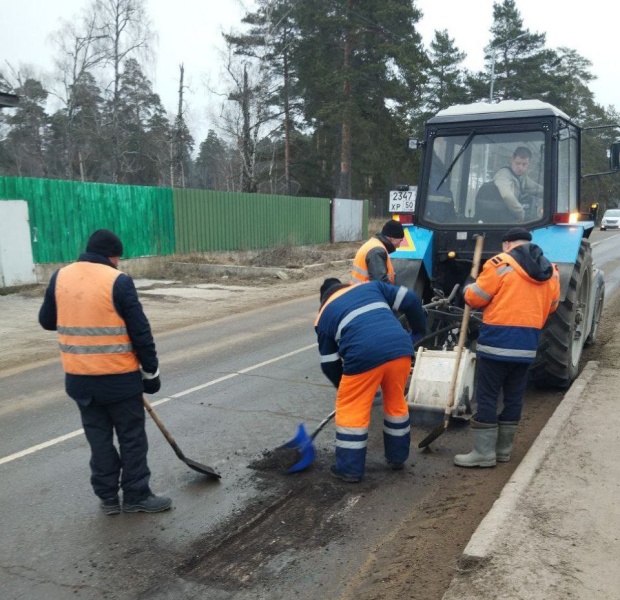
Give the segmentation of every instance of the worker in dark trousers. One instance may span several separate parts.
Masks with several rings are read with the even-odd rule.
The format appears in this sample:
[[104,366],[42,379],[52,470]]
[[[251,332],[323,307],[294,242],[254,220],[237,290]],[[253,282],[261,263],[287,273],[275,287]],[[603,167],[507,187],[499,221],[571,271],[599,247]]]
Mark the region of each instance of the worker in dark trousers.
[[[73,263],[56,271],[50,280],[39,315],[39,322],[44,329],[57,330],[67,394],[77,403],[87,440],[91,449],[91,482],[94,492],[100,499],[103,512],[110,515],[121,513],[119,486],[123,492],[122,511],[127,512],[158,512],[169,509],[172,503],[169,498],[154,495],[149,487],[150,473],[147,463],[148,448],[142,394],[159,392],[160,384],[157,354],[149,323],[144,313],[132,279],[117,269],[123,250],[122,242],[111,230],[99,229],[90,236],[85,252]],[[113,445],[116,433],[120,452]]]
[[[410,439],[410,423],[408,406],[404,396],[404,389],[410,372],[413,349],[411,335],[421,335],[426,329],[426,315],[418,296],[405,288],[377,281],[361,284],[343,284],[337,279],[329,278],[321,286],[321,308],[315,322],[322,370],[337,389],[335,422],[336,426],[336,440],[335,463],[331,468],[332,475],[347,482],[359,482],[364,475],[369,425],[375,392],[380,385],[383,392],[384,431],[384,449],[388,467],[394,470],[401,470],[409,455]],[[393,311],[404,313],[411,329],[411,334],[404,329]]]
[[404,229],[400,222],[391,219],[383,226],[382,230],[362,245],[356,254],[351,270],[351,283],[362,283],[370,281],[383,281],[387,283],[394,283],[394,270],[389,255],[399,247],[404,238]]
[[[483,309],[483,320],[476,345],[477,365],[476,412],[470,424],[474,438],[474,448],[472,452],[455,456],[454,463],[462,467],[491,467],[510,459],[515,433],[521,416],[529,366],[535,359],[541,331],[548,317],[558,306],[560,290],[558,268],[545,258],[540,247],[533,243],[530,232],[522,228],[512,228],[502,238],[502,253],[488,260],[478,278],[465,286],[464,299],[473,309]],[[503,391],[503,411],[497,415],[498,399]]]

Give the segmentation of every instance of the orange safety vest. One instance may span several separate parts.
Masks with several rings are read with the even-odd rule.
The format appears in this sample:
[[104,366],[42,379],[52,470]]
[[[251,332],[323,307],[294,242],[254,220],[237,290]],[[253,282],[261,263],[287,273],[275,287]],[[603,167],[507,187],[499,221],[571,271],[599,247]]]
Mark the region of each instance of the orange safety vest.
[[63,368],[66,373],[80,375],[105,375],[126,373],[139,370],[139,363],[131,343],[124,321],[115,309],[113,301],[113,289],[114,283],[121,272],[109,265],[80,261],[60,269],[57,276],[55,294],[57,310],[57,328]]
[[360,247],[355,256],[350,273],[352,282],[362,283],[370,281],[367,265],[366,257],[369,251],[375,248],[380,248],[386,252],[387,258],[387,267],[389,282],[393,284],[394,282],[394,270],[387,250],[381,241],[375,237],[373,237]]
[[321,316],[326,307],[334,300],[346,292],[351,290],[356,284],[351,284],[346,287],[340,289],[333,293],[325,302],[320,309],[315,320],[314,324],[315,328],[317,326]]
[[559,303],[560,287],[559,272],[556,265],[552,262],[553,274],[549,280],[542,282],[532,279],[509,253],[500,253],[487,261],[476,282],[465,287],[465,301],[474,308],[483,308],[483,323],[491,325],[542,329],[550,313],[555,311]]

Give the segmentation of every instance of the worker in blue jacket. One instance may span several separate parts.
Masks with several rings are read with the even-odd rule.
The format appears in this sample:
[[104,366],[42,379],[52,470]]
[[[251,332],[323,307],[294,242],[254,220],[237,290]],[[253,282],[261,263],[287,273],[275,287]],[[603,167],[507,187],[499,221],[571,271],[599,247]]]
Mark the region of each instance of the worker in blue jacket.
[[[384,447],[388,468],[401,470],[409,455],[410,439],[410,427],[409,412],[404,393],[411,366],[413,350],[412,335],[419,336],[426,330],[426,316],[419,297],[407,288],[377,281],[360,284],[343,284],[336,278],[325,279],[321,289],[321,308],[315,321],[322,371],[337,388],[335,423],[336,427],[336,440],[335,463],[331,468],[332,475],[347,482],[359,482],[364,475],[367,443],[372,407],[376,390],[381,387],[383,394],[384,430]],[[393,311],[402,312],[406,317],[412,333],[405,330]]]

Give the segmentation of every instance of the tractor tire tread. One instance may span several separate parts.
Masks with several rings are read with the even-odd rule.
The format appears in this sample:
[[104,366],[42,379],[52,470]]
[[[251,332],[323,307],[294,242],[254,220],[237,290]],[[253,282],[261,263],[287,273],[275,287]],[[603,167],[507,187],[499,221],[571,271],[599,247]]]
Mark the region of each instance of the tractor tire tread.
[[589,284],[584,279],[588,271],[592,272],[592,257],[589,242],[583,240],[580,246],[577,259],[573,268],[564,301],[560,303],[556,311],[551,314],[541,334],[541,340],[536,358],[531,368],[531,379],[537,387],[567,389],[578,374],[578,365],[583,345],[579,351],[579,356],[576,361],[572,355],[575,320],[574,311],[578,304],[581,284]]

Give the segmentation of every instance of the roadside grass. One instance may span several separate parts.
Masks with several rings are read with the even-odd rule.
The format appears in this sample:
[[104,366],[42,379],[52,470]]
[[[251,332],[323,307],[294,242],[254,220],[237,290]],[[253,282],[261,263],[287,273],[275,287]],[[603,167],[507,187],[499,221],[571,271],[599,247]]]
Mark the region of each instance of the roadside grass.
[[261,267],[276,267],[293,269],[311,265],[352,259],[360,245],[361,241],[303,246],[296,246],[287,243],[264,249],[236,251],[226,251],[172,255],[164,257],[151,257],[139,267],[133,266],[126,270],[133,276],[138,276],[150,279],[179,279],[178,269],[174,268],[173,263],[180,263]]
[[23,285],[14,286],[6,287],[0,287],[0,296],[7,296],[17,294],[27,297],[37,297],[42,295],[44,288],[43,284],[27,284]]
[[[297,268],[342,260],[352,260],[364,240],[349,242],[329,243],[316,245],[296,246],[291,243],[282,243],[273,247],[254,250],[224,251],[199,253],[179,254],[164,256],[154,256],[121,261],[120,269],[135,277],[158,280],[179,279],[179,273],[171,264],[180,263],[266,267]],[[26,296],[41,296],[47,284],[33,284],[4,288],[0,287],[0,296],[19,294]],[[370,219],[369,224],[369,237],[380,231],[386,219]]]

